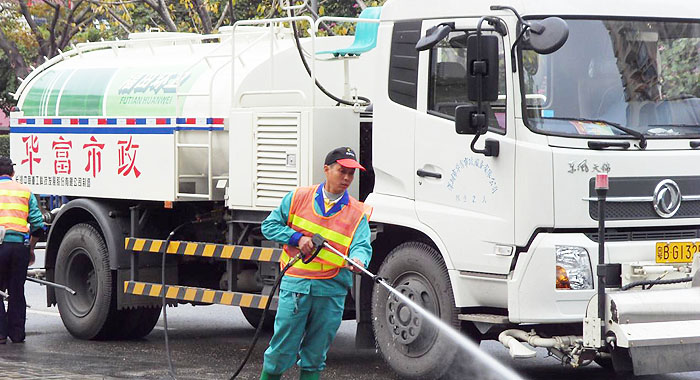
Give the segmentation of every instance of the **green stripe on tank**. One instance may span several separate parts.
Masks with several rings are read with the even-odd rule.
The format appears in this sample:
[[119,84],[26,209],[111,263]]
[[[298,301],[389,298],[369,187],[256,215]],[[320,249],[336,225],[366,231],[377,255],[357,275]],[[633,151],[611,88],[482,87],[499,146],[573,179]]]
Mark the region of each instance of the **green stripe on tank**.
[[60,100],[58,116],[102,116],[103,98],[108,84],[116,69],[112,68],[92,68],[90,69],[77,69],[75,73],[71,75],[74,70],[50,70],[32,82],[31,87],[22,107],[25,116],[56,116],[56,103]]
[[65,70],[51,70],[48,71],[32,82],[29,92],[23,103],[22,108],[25,116],[44,116],[44,107],[46,103],[46,100],[56,80],[66,72]]
[[61,89],[67,80],[70,76],[72,70],[64,70],[59,73],[58,79],[54,82],[50,92],[45,100],[44,115],[51,116],[57,115],[57,110],[56,105]]
[[113,68],[94,68],[90,69],[79,69],[70,79],[66,85],[61,96],[59,112],[61,116],[102,116],[105,91],[112,77],[117,70]]

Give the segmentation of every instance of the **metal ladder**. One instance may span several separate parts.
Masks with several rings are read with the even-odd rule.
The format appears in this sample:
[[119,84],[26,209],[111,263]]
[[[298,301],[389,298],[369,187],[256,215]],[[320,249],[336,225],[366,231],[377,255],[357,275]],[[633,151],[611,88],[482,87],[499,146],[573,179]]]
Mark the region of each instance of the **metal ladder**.
[[[206,143],[185,143],[181,142],[181,134],[177,120],[183,116],[181,112],[180,101],[191,97],[207,97],[208,108],[207,119],[213,116],[213,107],[211,95],[214,79],[218,72],[233,61],[230,54],[211,54],[225,46],[222,42],[222,35],[218,35],[214,37],[219,39],[219,45],[208,54],[204,55],[182,72],[187,73],[202,62],[204,62],[212,69],[212,64],[211,59],[220,58],[229,58],[215,70],[210,71],[211,75],[209,87],[209,91],[204,93],[184,92],[180,92],[180,82],[176,90],[176,113],[174,134],[175,152],[175,195],[176,199],[188,198],[211,200],[213,199],[213,193],[214,181],[223,180],[228,180],[228,175],[217,176],[213,176],[212,170],[213,158],[213,150],[212,146],[213,142],[214,132],[211,127],[206,131],[207,135]],[[206,173],[180,173],[180,158],[184,149],[206,149],[207,153],[207,169]],[[204,178],[206,183],[206,192],[183,192],[180,188],[180,183],[182,179],[200,179]],[[190,47],[193,52],[191,44]]]

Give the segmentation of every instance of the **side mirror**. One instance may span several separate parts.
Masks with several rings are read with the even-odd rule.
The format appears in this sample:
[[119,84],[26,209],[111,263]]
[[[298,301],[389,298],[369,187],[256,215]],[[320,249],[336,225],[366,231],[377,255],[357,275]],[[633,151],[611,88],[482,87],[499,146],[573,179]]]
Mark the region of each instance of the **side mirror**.
[[415,47],[417,51],[421,51],[430,49],[434,46],[440,41],[444,39],[455,27],[454,21],[449,23],[443,23],[433,27],[427,30],[425,35],[417,42]]
[[[468,99],[472,101],[482,101],[489,102],[496,101],[498,97],[499,61],[499,38],[495,35],[472,35],[468,37],[467,46],[467,57]],[[476,49],[479,42],[481,44],[478,54]],[[480,76],[481,79],[480,84],[478,79]]]
[[569,31],[568,25],[565,20],[558,17],[549,17],[539,21],[530,21],[530,27],[524,37],[525,46],[530,48],[540,54],[550,54],[560,49],[568,39]]
[[487,122],[485,114],[479,114],[477,105],[461,105],[456,107],[455,112],[455,129],[457,134],[470,135],[480,135],[486,133]]

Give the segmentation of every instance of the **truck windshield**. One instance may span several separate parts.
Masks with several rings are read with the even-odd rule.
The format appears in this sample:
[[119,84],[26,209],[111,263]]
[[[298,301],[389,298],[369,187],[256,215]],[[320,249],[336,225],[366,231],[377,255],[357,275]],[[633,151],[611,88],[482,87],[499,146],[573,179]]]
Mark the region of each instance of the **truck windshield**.
[[700,135],[700,22],[661,21],[567,19],[570,29],[569,39],[561,49],[551,55],[540,55],[531,50],[522,50],[522,81],[525,91],[525,105],[527,125],[537,132],[550,134],[584,136],[603,136],[630,135],[613,126],[615,125],[639,132],[651,138],[682,138]]

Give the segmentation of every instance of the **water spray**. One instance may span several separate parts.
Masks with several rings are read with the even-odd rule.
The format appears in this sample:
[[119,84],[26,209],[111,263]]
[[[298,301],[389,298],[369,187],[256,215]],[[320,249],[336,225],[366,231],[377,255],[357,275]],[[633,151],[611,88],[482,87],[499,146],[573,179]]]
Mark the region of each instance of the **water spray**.
[[362,273],[372,278],[374,282],[383,286],[391,293],[411,307],[416,312],[420,314],[446,334],[462,347],[475,356],[504,379],[510,379],[519,380],[523,378],[518,374],[481,350],[479,346],[451,327],[443,321],[428,311],[388,284],[386,280],[364,268],[364,266],[355,262],[329,244],[328,241],[319,234],[315,234],[312,238],[313,245],[317,247],[322,247],[345,259],[349,264],[358,269]]

